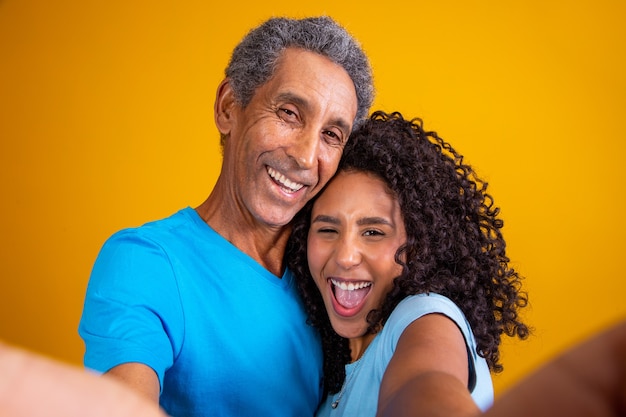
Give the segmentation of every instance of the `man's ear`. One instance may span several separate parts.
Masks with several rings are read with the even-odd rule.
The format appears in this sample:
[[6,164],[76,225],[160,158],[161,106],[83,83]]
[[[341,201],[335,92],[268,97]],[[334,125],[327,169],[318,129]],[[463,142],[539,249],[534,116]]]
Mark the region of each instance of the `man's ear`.
[[222,81],[218,87],[214,107],[214,112],[215,124],[222,135],[228,135],[230,132],[234,122],[235,115],[234,111],[236,107],[236,102],[234,94],[228,78],[227,78]]

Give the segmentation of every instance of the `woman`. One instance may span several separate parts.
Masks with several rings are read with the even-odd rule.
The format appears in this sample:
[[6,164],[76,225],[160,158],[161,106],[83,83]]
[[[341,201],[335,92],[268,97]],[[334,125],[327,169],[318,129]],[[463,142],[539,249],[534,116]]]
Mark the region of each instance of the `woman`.
[[502,334],[526,338],[530,329],[518,318],[518,310],[527,304],[526,294],[520,291],[520,277],[509,265],[501,230],[503,224],[484,183],[451,147],[433,132],[424,132],[420,120],[407,121],[398,113],[388,114],[377,112],[351,136],[337,174],[318,197],[303,209],[295,221],[287,258],[296,277],[312,324],[320,330],[324,349],[325,388],[328,395],[317,415],[369,416],[380,415],[421,415],[425,411],[436,411],[442,415],[472,415],[489,407],[494,399],[490,372],[500,372],[499,347]]

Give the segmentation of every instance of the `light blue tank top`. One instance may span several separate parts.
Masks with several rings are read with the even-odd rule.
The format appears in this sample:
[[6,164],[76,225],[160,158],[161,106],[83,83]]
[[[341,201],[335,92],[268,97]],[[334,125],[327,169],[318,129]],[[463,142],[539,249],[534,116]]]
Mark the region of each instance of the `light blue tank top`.
[[470,384],[469,388],[472,397],[480,409],[484,411],[493,404],[494,392],[490,373],[486,360],[477,354],[476,343],[470,326],[463,313],[450,299],[434,293],[409,296],[397,305],[380,333],[376,336],[358,361],[346,365],[346,379],[344,391],[337,408],[333,409],[331,405],[339,397],[339,393],[328,396],[316,414],[317,417],[335,416],[352,417],[374,417],[377,410],[379,388],[386,368],[393,355],[398,341],[405,328],[415,320],[427,314],[438,313],[445,315],[455,322],[463,333],[468,349]]

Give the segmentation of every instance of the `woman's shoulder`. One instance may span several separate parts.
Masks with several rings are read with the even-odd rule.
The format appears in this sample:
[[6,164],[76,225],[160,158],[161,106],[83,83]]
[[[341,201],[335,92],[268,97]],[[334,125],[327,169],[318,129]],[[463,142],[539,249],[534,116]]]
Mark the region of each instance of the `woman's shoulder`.
[[459,307],[451,300],[445,296],[432,292],[408,296],[399,303],[393,311],[388,320],[387,324],[404,320],[403,318],[414,320],[424,315],[434,313],[440,313],[448,316],[456,322],[458,318],[465,320],[465,316]]
[[474,343],[474,339],[471,327],[462,310],[451,300],[440,294],[431,292],[412,295],[407,297],[398,304],[389,317],[382,330],[381,335],[383,339],[393,340],[397,341],[407,327],[415,321],[428,314],[440,314],[445,316],[457,324],[467,340],[470,344]]

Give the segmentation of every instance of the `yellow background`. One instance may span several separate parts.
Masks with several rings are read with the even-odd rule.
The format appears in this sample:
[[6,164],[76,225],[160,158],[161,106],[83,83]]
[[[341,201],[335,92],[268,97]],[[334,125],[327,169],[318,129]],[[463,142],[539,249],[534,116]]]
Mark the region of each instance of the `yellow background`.
[[76,331],[90,269],[103,241],[116,230],[163,217],[185,206],[196,206],[205,199],[214,183],[221,161],[212,113],[215,90],[233,47],[247,30],[273,15],[299,16],[329,14],[347,27],[360,41],[373,62],[377,92],[375,108],[423,117],[426,126],[452,143],[490,184],[490,189],[502,211],[510,259],[526,279],[531,305],[524,316],[536,331],[527,342],[506,342],[503,347],[504,373],[494,378],[498,393],[567,346],[626,315],[624,268],[626,230],[624,184],[626,84],[626,3],[620,0],[544,1],[441,1],[353,2],[319,0],[310,5],[288,2],[135,1],[0,0],[0,266],[0,339],[75,364],[81,364],[83,345]]

